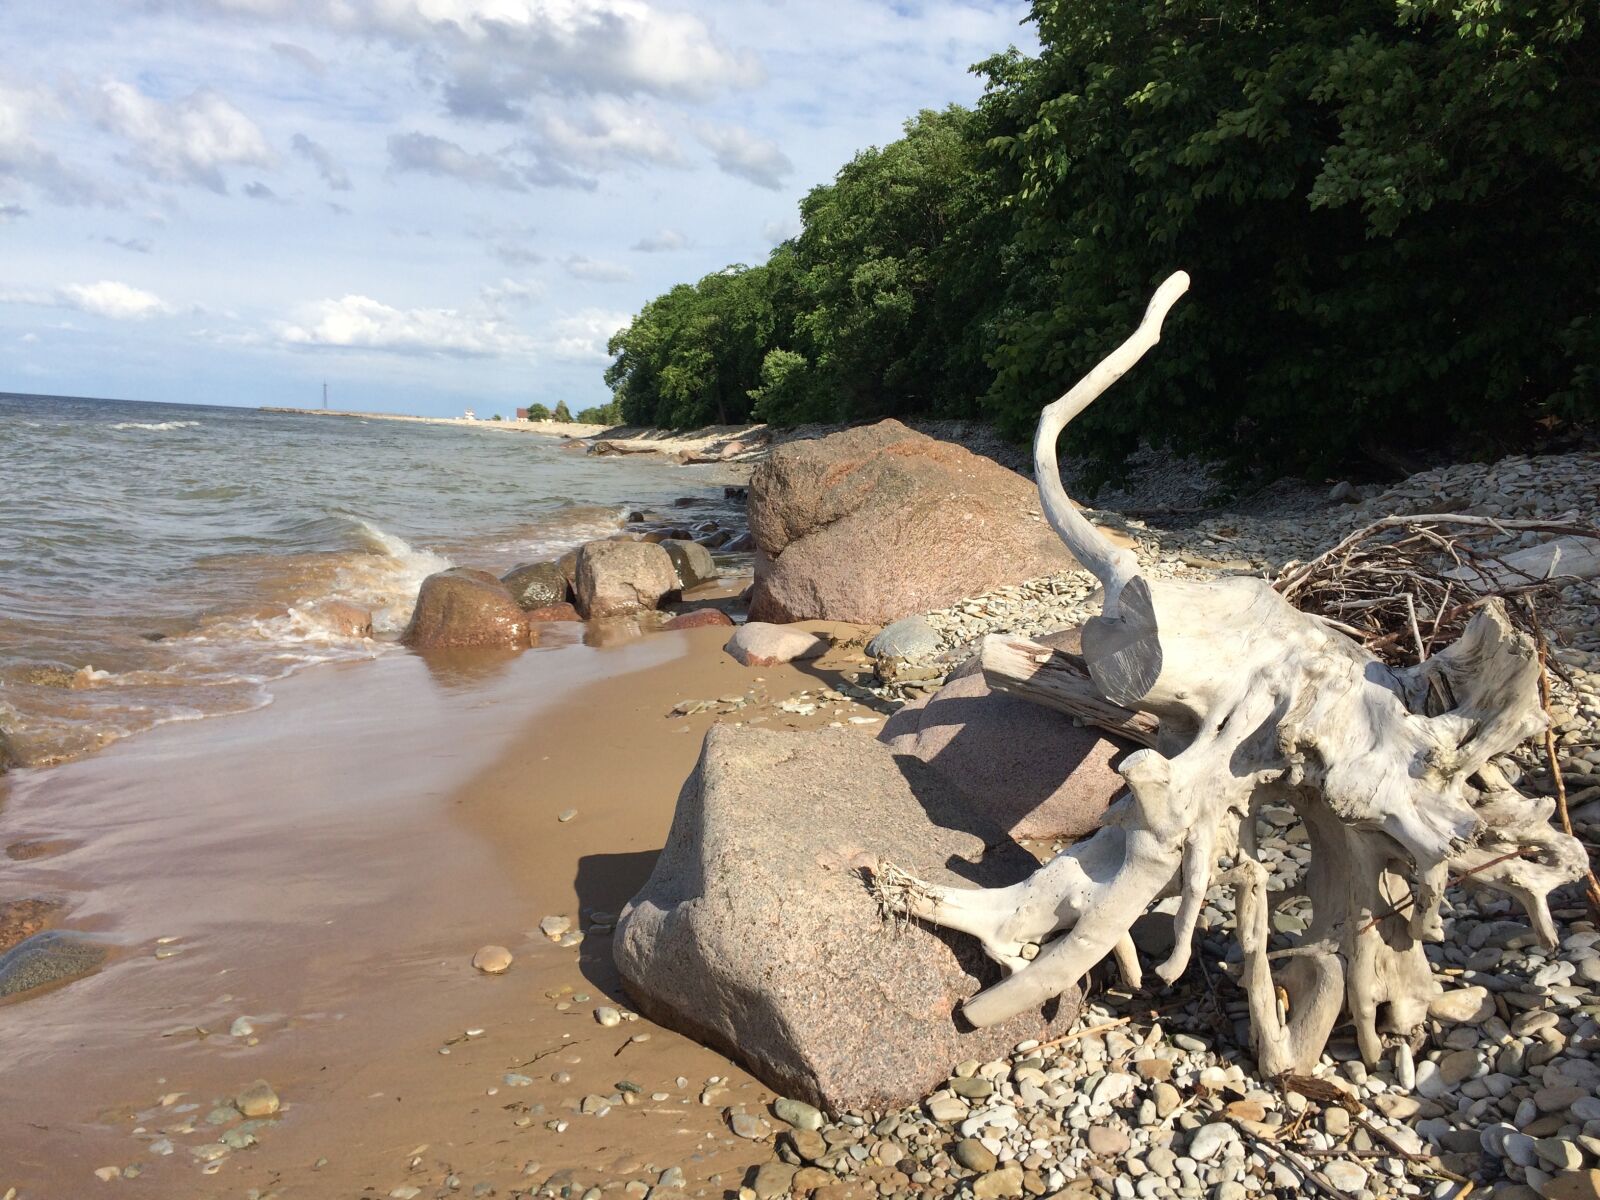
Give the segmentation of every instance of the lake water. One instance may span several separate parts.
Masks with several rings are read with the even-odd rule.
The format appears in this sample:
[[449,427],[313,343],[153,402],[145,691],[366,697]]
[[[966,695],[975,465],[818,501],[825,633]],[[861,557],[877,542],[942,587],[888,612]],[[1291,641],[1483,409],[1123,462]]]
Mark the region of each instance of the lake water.
[[[453,564],[504,570],[519,562],[553,557],[583,541],[615,533],[627,508],[667,504],[679,496],[721,497],[703,472],[653,458],[594,459],[539,434],[217,407],[0,394],[0,726],[28,764],[57,762],[151,725],[258,707],[270,701],[272,682],[311,664],[391,653],[425,575]],[[317,617],[316,603],[330,597],[351,600],[374,612],[374,639],[344,637]]]

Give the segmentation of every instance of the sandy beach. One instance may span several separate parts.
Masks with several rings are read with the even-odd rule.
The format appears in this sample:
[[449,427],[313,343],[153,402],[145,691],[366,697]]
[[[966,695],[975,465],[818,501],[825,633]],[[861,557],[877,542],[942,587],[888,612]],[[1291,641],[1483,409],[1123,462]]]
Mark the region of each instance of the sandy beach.
[[[50,841],[56,852],[7,865],[12,888],[71,898],[73,927],[103,933],[120,947],[100,974],[0,1011],[0,1049],[9,1063],[0,1109],[0,1183],[28,1196],[82,1195],[102,1167],[138,1167],[120,1194],[159,1197],[239,1196],[249,1189],[307,1196],[387,1196],[394,1187],[527,1183],[569,1168],[583,1185],[643,1179],[679,1165],[690,1184],[732,1186],[766,1151],[728,1133],[725,1105],[757,1106],[772,1095],[719,1055],[641,1020],[603,1028],[592,1014],[602,1004],[627,1010],[603,931],[573,949],[555,946],[537,927],[550,914],[588,928],[591,913],[616,913],[646,878],[712,714],[668,716],[680,699],[750,693],[779,700],[859,663],[858,648],[810,664],[749,670],[721,653],[725,628],[659,634],[599,650],[580,645],[573,625],[533,652],[398,656],[307,673],[288,682],[268,711],[153,731],[92,758],[15,781],[0,813],[0,844]],[[258,1144],[209,1168],[188,1151],[221,1135],[205,1118],[256,1077],[268,1080],[284,1102],[282,1114],[254,1131]],[[625,1079],[641,1089],[603,1119],[572,1119],[586,1095],[609,1095]],[[757,701],[741,715],[779,728],[821,725],[839,715],[794,716]],[[471,956],[484,943],[509,947],[516,961],[501,977],[474,971]],[[176,1152],[151,1153],[164,1137]],[[241,1017],[253,1031],[229,1035]]]

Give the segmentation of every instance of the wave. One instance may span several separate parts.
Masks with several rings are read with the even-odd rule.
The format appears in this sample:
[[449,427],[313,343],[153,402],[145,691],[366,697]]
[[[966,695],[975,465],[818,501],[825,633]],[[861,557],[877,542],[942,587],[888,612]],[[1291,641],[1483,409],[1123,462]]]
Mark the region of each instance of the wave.
[[180,421],[146,422],[121,422],[110,425],[111,430],[130,430],[134,429],[148,431],[169,431],[200,426],[202,422],[194,420]]

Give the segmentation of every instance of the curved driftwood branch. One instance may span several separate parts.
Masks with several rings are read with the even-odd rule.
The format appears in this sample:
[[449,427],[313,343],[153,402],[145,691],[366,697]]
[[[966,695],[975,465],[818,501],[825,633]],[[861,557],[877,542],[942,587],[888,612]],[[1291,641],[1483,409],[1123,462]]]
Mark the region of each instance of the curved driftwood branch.
[[[1511,624],[1499,599],[1482,600],[1458,641],[1409,669],[1391,667],[1324,619],[1297,609],[1265,580],[1237,577],[1203,581],[1143,578],[1131,553],[1113,548],[1073,507],[1056,471],[1055,442],[1064,425],[1155,344],[1163,317],[1188,285],[1181,272],[1163,284],[1137,332],[1042,416],[1034,451],[1044,509],[1073,554],[1106,585],[1104,612],[1084,625],[1082,660],[1014,639],[990,638],[982,662],[990,683],[1148,744],[1120,765],[1130,793],[1110,809],[1099,833],[1056,856],[1025,881],[999,890],[935,887],[900,874],[903,886],[883,891],[916,917],[973,934],[1009,974],[963,1006],[976,1025],[995,1025],[1062,992],[1110,954],[1132,982],[1141,975],[1128,930],[1153,902],[1176,891],[1175,949],[1155,971],[1168,984],[1182,975],[1209,887],[1232,886],[1256,1054],[1265,1074],[1312,1069],[1342,1013],[1352,1022],[1363,1056],[1376,1060],[1386,1033],[1412,1034],[1438,990],[1422,945],[1441,936],[1440,904],[1451,878],[1516,897],[1546,945],[1557,937],[1546,897],[1587,869],[1582,845],[1550,824],[1552,802],[1525,797],[1512,786],[1499,758],[1545,728],[1535,644]],[[1311,855],[1303,887],[1312,909],[1308,928],[1274,950],[1269,864],[1257,854],[1257,817],[1264,803],[1289,804],[1306,828]]]

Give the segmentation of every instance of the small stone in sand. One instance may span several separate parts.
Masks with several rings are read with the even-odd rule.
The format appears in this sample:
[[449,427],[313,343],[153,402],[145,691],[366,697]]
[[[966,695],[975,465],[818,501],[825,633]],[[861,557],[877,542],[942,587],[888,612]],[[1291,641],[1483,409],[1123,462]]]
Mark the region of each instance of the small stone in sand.
[[603,1027],[614,1027],[620,1024],[622,1020],[619,1010],[608,1006],[599,1006],[594,1011],[595,1020]]
[[240,1092],[235,1098],[235,1105],[245,1117],[256,1118],[269,1116],[278,1112],[280,1107],[279,1097],[265,1080],[256,1080]]
[[564,823],[571,821],[577,814],[577,809],[569,808],[559,813],[557,818],[559,822]]
[[557,941],[571,930],[571,920],[563,916],[547,916],[541,920],[539,927],[542,933],[552,941]]
[[472,965],[481,972],[489,974],[497,974],[505,972],[513,962],[513,956],[507,948],[496,945],[485,945],[476,952],[472,960]]

